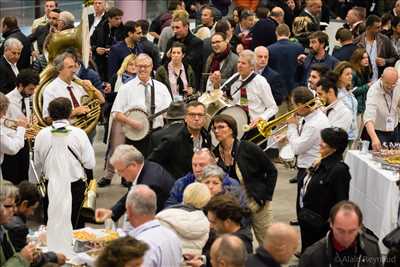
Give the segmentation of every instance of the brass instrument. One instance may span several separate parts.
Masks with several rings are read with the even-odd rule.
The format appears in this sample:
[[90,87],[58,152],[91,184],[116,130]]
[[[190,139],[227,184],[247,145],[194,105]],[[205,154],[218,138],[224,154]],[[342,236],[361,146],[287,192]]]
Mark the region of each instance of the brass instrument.
[[96,219],[95,218],[96,197],[97,195],[96,190],[97,192],[97,184],[95,179],[92,179],[87,187],[85,192],[85,196],[81,211],[80,212],[80,216],[81,216],[86,219],[84,220],[87,221],[91,222]]
[[[82,9],[82,17],[80,25],[76,28],[64,30],[60,32],[53,33],[49,36],[49,40],[47,48],[49,62],[47,67],[40,73],[40,83],[33,96],[33,109],[38,121],[38,125],[41,127],[45,127],[49,125],[42,116],[43,106],[43,93],[44,89],[58,74],[52,62],[55,57],[69,47],[74,47],[81,51],[82,51],[83,64],[87,67],[87,61],[90,51],[88,35],[89,32],[86,7]],[[72,125],[83,129],[86,133],[90,133],[96,126],[101,114],[101,109],[100,102],[95,97],[94,91],[89,88],[88,95],[85,99],[81,99],[81,104],[84,105],[89,106],[90,112],[84,115],[82,115],[71,121]],[[74,78],[74,82],[82,86],[83,82],[80,79]]]
[[[26,129],[25,135],[25,139],[34,139],[35,137],[38,133],[43,127],[35,123],[31,124],[30,123],[30,127]],[[3,123],[3,125],[7,128],[11,129],[16,130],[18,126],[17,123],[19,123],[15,120],[10,119],[8,118],[4,118]]]
[[[266,142],[267,138],[276,135],[280,133],[287,128],[288,124],[286,123],[288,119],[294,116],[300,108],[305,107],[310,107],[313,109],[319,108],[325,104],[320,98],[316,97],[309,101],[286,113],[273,120],[269,121],[263,120],[258,121],[257,124],[258,134],[248,139],[249,142],[253,141],[260,136],[262,136],[265,138],[256,145],[260,145]],[[250,125],[244,125],[243,128],[244,131],[250,131]],[[273,129],[281,125],[278,129],[275,130]],[[265,150],[271,147],[269,145]]]

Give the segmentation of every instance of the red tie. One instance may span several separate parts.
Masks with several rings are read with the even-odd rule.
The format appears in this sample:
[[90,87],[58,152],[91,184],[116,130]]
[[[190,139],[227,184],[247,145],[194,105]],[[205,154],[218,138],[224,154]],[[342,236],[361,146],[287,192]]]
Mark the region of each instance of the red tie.
[[74,108],[75,108],[79,107],[79,103],[76,98],[74,94],[73,93],[72,88],[74,87],[70,86],[67,86],[67,90],[68,90],[72,101],[73,107]]

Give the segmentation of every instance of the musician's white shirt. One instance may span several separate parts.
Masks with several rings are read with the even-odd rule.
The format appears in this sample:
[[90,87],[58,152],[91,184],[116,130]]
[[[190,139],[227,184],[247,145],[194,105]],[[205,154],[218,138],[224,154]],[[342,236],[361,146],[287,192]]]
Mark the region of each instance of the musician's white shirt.
[[[115,116],[115,112],[119,112],[124,113],[133,108],[139,108],[146,112],[145,97],[145,88],[138,77],[137,77],[122,85],[119,90],[112,108],[111,113]],[[168,108],[172,100],[171,96],[166,86],[159,81],[150,79],[147,83],[149,91],[152,85],[152,81],[154,82],[155,102],[155,113],[156,113],[164,109]],[[160,115],[153,120],[153,128],[163,127],[164,123],[163,120],[163,116]]]
[[25,103],[26,110],[27,114],[27,118],[30,119],[32,114],[31,100],[32,96],[23,98],[23,97],[16,87],[15,89],[9,92],[6,96],[9,100],[10,102],[6,115],[7,118],[15,120],[26,115],[22,112],[21,108],[22,102],[23,100]]
[[344,104],[342,100],[337,100],[330,111],[327,110],[326,113],[329,121],[332,127],[337,127],[341,128],[347,132],[349,131],[352,123],[352,113],[348,107]]
[[[81,129],[70,125],[67,120],[59,120],[53,122],[52,125],[41,130],[35,138],[34,153],[35,157],[34,158],[36,168],[39,175],[43,173],[47,179],[58,179],[60,175],[70,180],[71,183],[85,177],[83,166],[88,169],[93,169],[95,166],[95,156],[93,148],[86,133]],[[54,130],[64,128],[69,132],[66,133],[60,133]],[[80,163],[68,148],[69,146],[79,159]]]
[[[47,85],[43,92],[43,106],[42,110],[43,116],[44,118],[49,117],[48,108],[50,102],[54,99],[58,97],[65,97],[71,100],[71,105],[72,103],[72,99],[71,99],[69,91],[67,89],[68,84],[64,81],[58,77],[51,82]],[[72,91],[79,104],[81,105],[81,97],[87,95],[87,92],[80,86],[76,83],[75,82],[71,82],[71,86],[73,87]]]
[[[265,78],[261,75],[257,74],[252,81],[251,81],[245,86],[247,95],[249,112],[250,120],[253,121],[258,118],[261,118],[265,120],[268,120],[278,112],[278,108],[272,94],[271,88],[269,84]],[[234,104],[240,105],[240,90],[239,86],[241,85],[242,81],[247,79],[252,73],[244,79],[240,78],[232,84],[231,89],[231,93],[233,100]],[[225,82],[223,86],[236,76],[235,74]],[[239,128],[243,126],[238,125]]]
[[[20,149],[24,147],[24,142],[25,128],[21,127],[17,127],[15,134],[11,135],[6,131],[5,127],[1,124],[0,125],[0,166],[3,161],[4,158],[4,154],[11,155],[15,155]],[[0,178],[2,178],[2,173],[0,167]]]
[[299,129],[295,124],[288,124],[287,138],[293,150],[294,154],[298,156],[297,161],[297,167],[302,168],[309,168],[318,158],[320,154],[319,149],[321,137],[320,138],[320,133],[322,129],[330,127],[330,123],[326,115],[322,111],[318,109],[303,118],[305,122]]

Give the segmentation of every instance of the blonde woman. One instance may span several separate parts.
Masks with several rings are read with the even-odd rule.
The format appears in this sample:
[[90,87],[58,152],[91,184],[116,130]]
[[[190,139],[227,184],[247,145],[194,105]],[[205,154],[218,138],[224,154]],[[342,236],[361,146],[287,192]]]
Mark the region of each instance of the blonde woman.
[[[211,194],[206,185],[201,183],[196,182],[187,186],[183,194],[183,203],[172,206],[158,213],[156,217],[160,222],[163,225],[173,230],[179,237],[182,243],[182,255],[200,256],[209,236],[209,222],[202,209],[209,201],[211,197]],[[187,266],[184,263],[183,266]]]

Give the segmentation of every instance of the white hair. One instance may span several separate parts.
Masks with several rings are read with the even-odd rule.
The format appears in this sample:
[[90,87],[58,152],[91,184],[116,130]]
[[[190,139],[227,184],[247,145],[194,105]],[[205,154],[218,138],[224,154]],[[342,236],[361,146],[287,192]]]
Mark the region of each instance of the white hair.
[[136,214],[143,215],[155,215],[157,208],[157,198],[155,192],[151,188],[146,185],[140,184],[141,185],[136,185],[132,187],[132,188],[128,194],[126,200],[126,207],[132,211]]
[[8,38],[4,43],[4,49],[13,48],[17,47],[15,48],[21,49],[23,48],[23,44],[18,39],[14,38]]
[[75,18],[73,14],[71,12],[67,11],[62,11],[59,15],[59,20],[63,21],[65,25],[63,26],[66,27],[74,27]]
[[123,144],[123,145],[116,146],[118,147],[114,150],[114,152],[110,159],[110,162],[113,166],[116,161],[122,161],[125,165],[126,166],[135,162],[140,164],[144,162],[144,157],[142,153],[132,145],[127,145]]
[[242,57],[247,60],[248,63],[253,67],[257,66],[256,65],[256,56],[254,52],[250,50],[246,49],[241,52],[239,56]]

